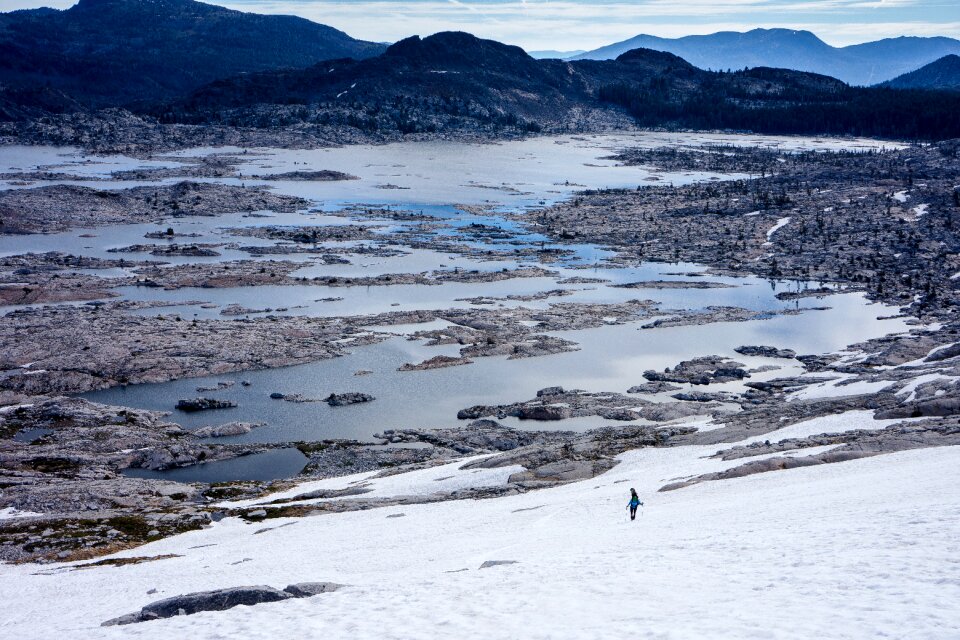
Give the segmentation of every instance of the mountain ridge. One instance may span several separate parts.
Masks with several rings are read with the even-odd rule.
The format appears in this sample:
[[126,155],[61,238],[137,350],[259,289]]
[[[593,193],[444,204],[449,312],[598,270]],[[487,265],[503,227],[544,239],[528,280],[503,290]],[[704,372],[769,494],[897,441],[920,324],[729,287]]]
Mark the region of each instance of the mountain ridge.
[[111,106],[145,100],[168,99],[190,91],[212,81],[240,73],[291,67],[305,67],[325,59],[347,56],[361,58],[382,53],[384,45],[356,40],[336,29],[293,16],[277,16],[246,13],[190,0],[82,0],[66,10],[40,9],[0,13],[0,85],[19,90],[35,90],[50,84],[89,106]]
[[914,71],[904,74],[882,84],[885,87],[905,89],[932,89],[937,90],[960,91],[960,55],[950,54]]
[[673,53],[704,69],[717,70],[764,66],[814,72],[835,77],[853,85],[873,85],[918,68],[950,53],[960,53],[960,40],[943,37],[926,38],[903,36],[842,47],[833,47],[808,30],[772,29],[756,29],[745,32],[724,31],[711,34],[666,38],[643,34],[575,56],[569,60],[594,59],[612,59],[631,48],[642,47]]
[[416,35],[393,45],[381,56],[360,61],[345,59],[325,62],[306,69],[248,74],[213,82],[181,100],[154,106],[150,112],[163,122],[185,124],[226,123],[243,126],[299,122],[353,126],[364,131],[398,130],[404,133],[429,133],[471,126],[511,127],[529,131],[567,127],[572,119],[632,117],[642,126],[706,129],[736,129],[772,133],[824,133],[923,138],[960,136],[960,101],[941,93],[932,101],[927,93],[851,87],[834,78],[816,73],[761,67],[735,72],[717,72],[700,69],[674,54],[646,49],[631,50],[614,60],[536,60],[519,48],[457,32],[443,32],[422,38]]

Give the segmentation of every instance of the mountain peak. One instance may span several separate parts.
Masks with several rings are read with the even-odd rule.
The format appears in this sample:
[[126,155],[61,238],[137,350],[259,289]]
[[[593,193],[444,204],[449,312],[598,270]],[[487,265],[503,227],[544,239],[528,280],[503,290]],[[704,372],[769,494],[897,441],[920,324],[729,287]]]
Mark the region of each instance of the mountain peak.
[[495,41],[482,39],[465,32],[438,32],[425,38],[414,36],[404,39],[390,46],[383,55],[390,57],[407,59],[410,63],[449,66],[480,65],[484,66],[507,64],[518,61],[534,61],[524,50],[519,47],[503,44]]
[[627,51],[616,58],[616,62],[629,63],[641,62],[658,66],[694,67],[691,64],[682,58],[672,53],[646,48],[640,47]]
[[81,0],[68,10],[2,14],[4,28],[0,66],[0,84],[24,90],[53,84],[88,106],[113,105],[170,98],[189,93],[206,83],[240,73],[304,67],[335,58],[363,59],[383,52],[383,45],[356,40],[331,27],[297,17],[246,13],[192,0]]

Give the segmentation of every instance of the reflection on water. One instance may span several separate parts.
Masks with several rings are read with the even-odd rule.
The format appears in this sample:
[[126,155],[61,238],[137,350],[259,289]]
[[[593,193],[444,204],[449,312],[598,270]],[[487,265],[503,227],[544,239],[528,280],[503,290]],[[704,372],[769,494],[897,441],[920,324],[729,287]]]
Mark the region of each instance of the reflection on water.
[[288,478],[298,474],[309,461],[297,448],[280,448],[222,461],[217,461],[161,471],[133,468],[124,470],[123,474],[129,477],[167,480],[188,483],[194,482],[211,483],[247,480],[265,481]]
[[[769,344],[803,353],[818,353],[840,349],[850,343],[906,329],[902,319],[876,319],[890,314],[891,308],[867,303],[858,293],[828,297],[831,309],[756,321],[642,330],[639,322],[555,334],[580,343],[581,351],[534,358],[510,360],[502,357],[477,358],[473,364],[427,371],[400,372],[396,369],[407,362],[418,362],[438,354],[456,355],[458,346],[430,347],[400,337],[356,349],[348,356],[294,367],[229,374],[157,384],[127,386],[84,395],[91,400],[157,410],[172,410],[178,399],[198,396],[197,386],[214,386],[218,380],[250,381],[249,387],[239,385],[203,395],[236,401],[238,408],[190,414],[176,412],[171,418],[189,428],[238,420],[263,421],[269,424],[244,435],[218,440],[222,442],[312,440],[328,438],[351,438],[369,441],[374,433],[386,428],[457,426],[456,411],[477,404],[501,404],[531,399],[539,388],[556,385],[593,391],[623,391],[644,381],[642,374],[647,369],[661,370],[684,359],[711,354],[726,355],[753,367],[772,364],[785,368],[753,376],[752,381],[799,373],[801,369],[795,361],[745,357],[732,351],[740,345]],[[332,392],[366,392],[376,397],[374,402],[335,408],[321,402],[297,403],[269,399],[271,392],[296,393],[319,400]],[[610,421],[589,419],[577,422],[511,423],[526,428],[566,429],[599,426]],[[711,385],[710,390],[739,390],[741,383]],[[360,369],[374,372],[368,375],[354,376]]]

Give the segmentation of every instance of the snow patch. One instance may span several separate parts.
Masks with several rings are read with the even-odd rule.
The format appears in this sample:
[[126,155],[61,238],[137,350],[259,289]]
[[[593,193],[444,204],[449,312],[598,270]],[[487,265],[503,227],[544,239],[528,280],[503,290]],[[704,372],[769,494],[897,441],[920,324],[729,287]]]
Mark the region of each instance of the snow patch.
[[777,231],[787,225],[791,221],[791,217],[787,216],[789,217],[780,218],[776,224],[769,230],[768,229],[766,236],[768,241],[764,243],[764,247],[770,245],[772,237]]
[[30,517],[42,516],[44,514],[27,511],[21,511],[11,507],[0,509],[0,520],[7,520]]
[[876,393],[894,384],[894,381],[860,381],[848,384],[840,384],[847,378],[840,378],[830,381],[808,386],[790,394],[787,401],[843,397]]

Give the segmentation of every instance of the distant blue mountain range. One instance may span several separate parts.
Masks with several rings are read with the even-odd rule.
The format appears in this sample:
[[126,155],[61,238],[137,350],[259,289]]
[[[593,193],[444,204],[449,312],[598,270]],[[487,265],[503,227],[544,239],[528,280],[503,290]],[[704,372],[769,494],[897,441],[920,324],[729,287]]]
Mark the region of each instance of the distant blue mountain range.
[[673,53],[700,68],[713,70],[740,69],[747,67],[773,67],[812,72],[831,76],[853,85],[875,85],[912,71],[950,54],[960,54],[960,40],[944,37],[899,37],[843,47],[834,47],[824,42],[811,32],[785,29],[757,29],[746,32],[720,32],[708,35],[696,35],[672,39],[642,35],[574,56],[569,59],[613,59],[627,51],[640,47]]

